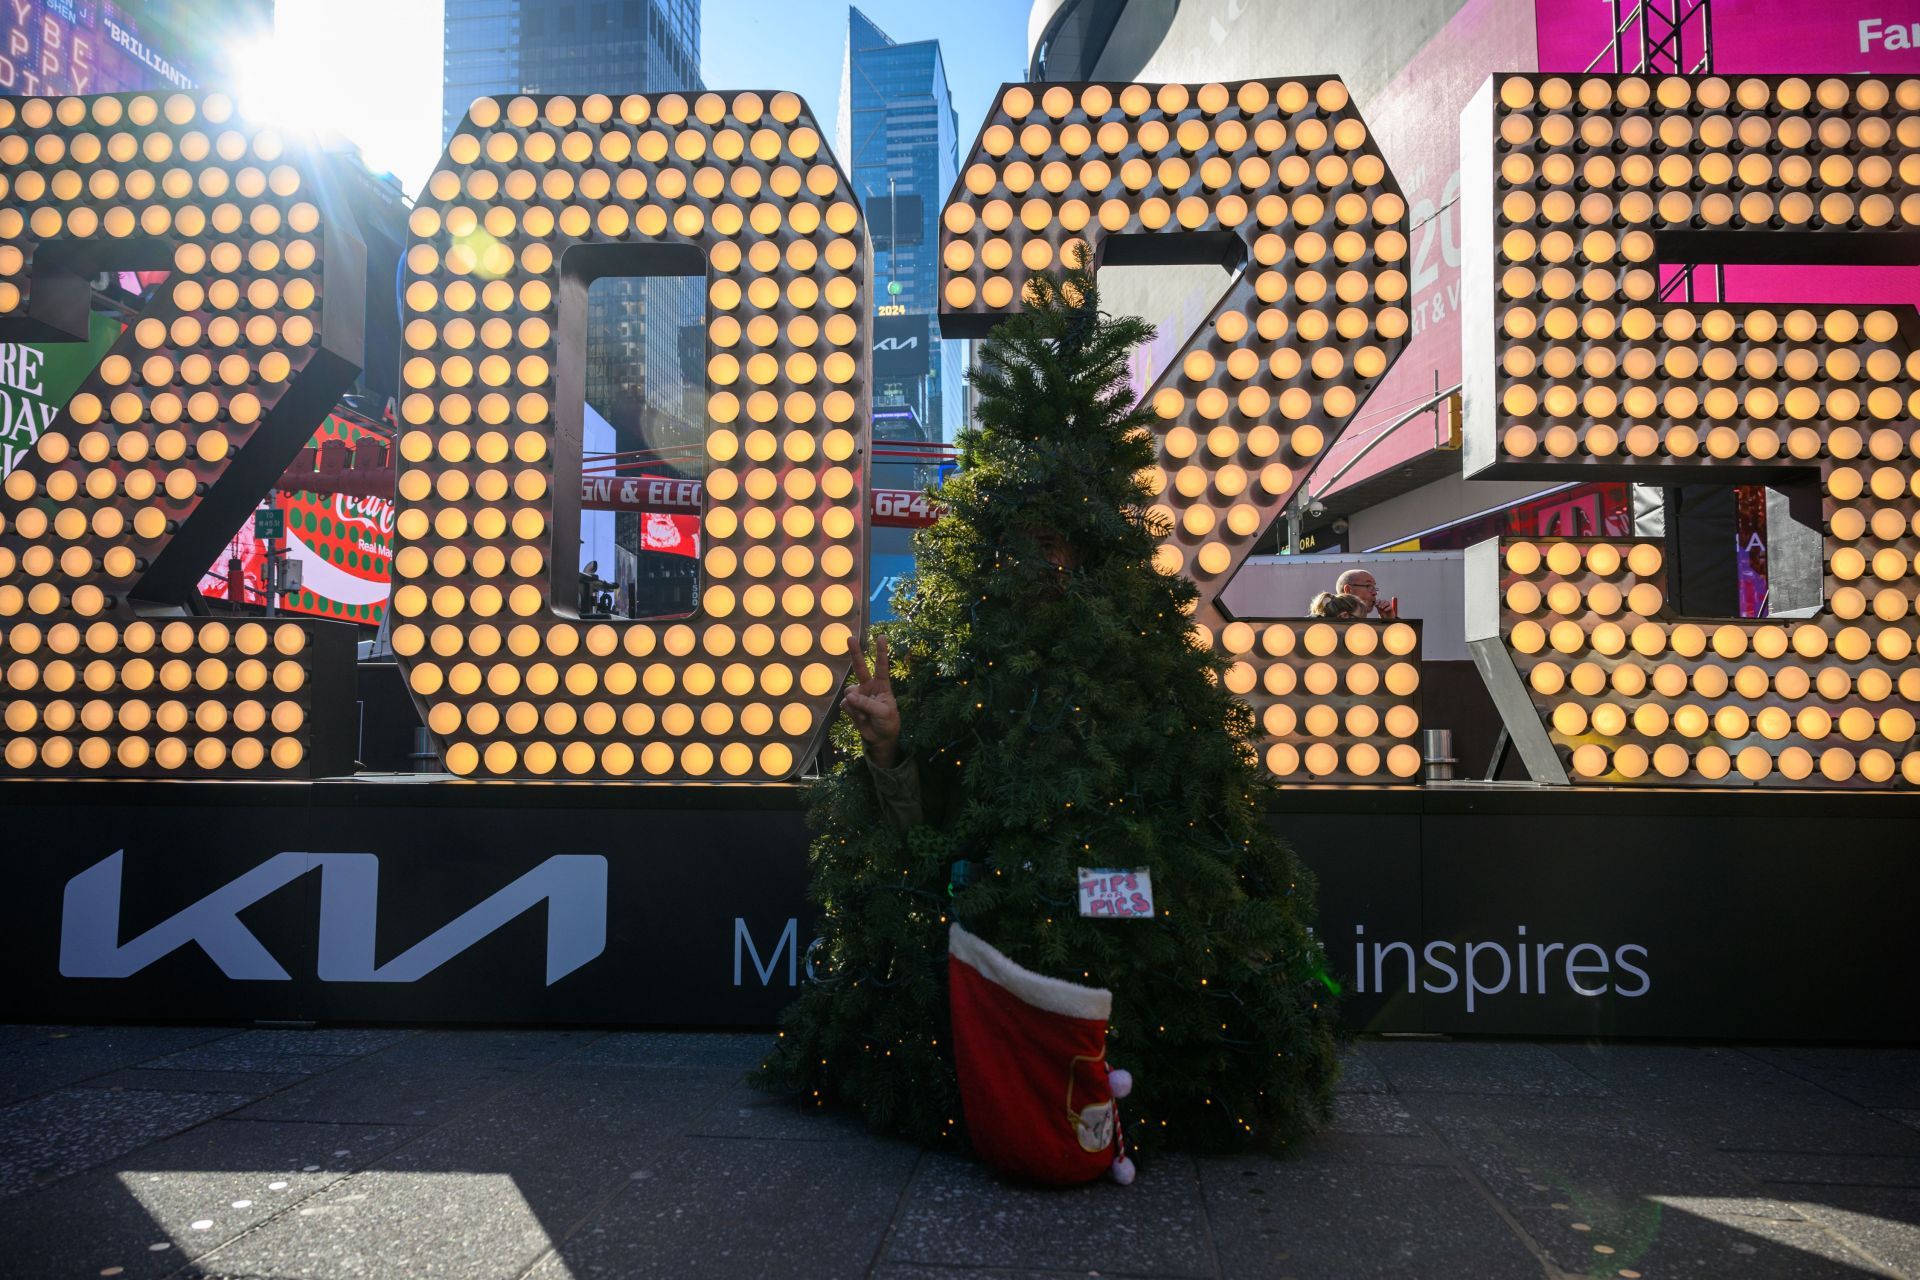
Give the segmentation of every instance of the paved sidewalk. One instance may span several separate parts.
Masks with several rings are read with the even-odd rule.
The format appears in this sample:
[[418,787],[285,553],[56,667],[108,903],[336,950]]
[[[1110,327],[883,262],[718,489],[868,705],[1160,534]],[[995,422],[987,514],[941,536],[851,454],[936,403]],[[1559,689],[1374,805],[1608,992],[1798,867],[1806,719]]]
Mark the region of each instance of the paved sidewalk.
[[1138,1184],[1049,1193],[1004,1186],[970,1162],[871,1137],[841,1119],[800,1115],[739,1083],[766,1043],[760,1034],[0,1027],[0,1275],[8,1277],[530,1277],[883,1277],[887,1280],[1023,1280],[1096,1275],[1110,1277],[1920,1277],[1920,1050],[1682,1048],[1370,1039],[1350,1053],[1335,1127],[1293,1160],[1161,1158],[1144,1163]]

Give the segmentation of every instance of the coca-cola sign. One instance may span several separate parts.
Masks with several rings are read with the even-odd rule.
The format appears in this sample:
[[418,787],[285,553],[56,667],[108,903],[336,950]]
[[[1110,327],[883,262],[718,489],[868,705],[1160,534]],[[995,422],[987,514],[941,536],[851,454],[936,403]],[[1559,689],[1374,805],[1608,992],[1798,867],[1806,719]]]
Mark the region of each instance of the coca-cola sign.
[[[376,625],[381,621],[390,591],[390,566],[396,516],[391,498],[281,490],[270,499],[285,515],[285,549],[288,560],[301,563],[301,589],[283,598],[279,606],[289,611]],[[229,559],[240,560],[239,591],[246,603],[265,603],[265,563],[269,547],[255,537],[251,520],[241,528],[201,581],[202,594],[225,599],[233,587],[229,574]],[[364,439],[377,444],[380,438],[356,421],[332,413],[312,435],[310,449],[337,439],[356,449]]]

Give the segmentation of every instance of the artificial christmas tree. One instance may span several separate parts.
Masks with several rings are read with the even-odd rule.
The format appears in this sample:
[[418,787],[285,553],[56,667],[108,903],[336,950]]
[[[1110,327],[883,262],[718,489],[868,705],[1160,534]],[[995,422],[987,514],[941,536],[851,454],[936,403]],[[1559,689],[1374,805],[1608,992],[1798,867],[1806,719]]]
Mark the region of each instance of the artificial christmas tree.
[[[1137,1149],[1284,1148],[1325,1116],[1336,1066],[1325,962],[1309,930],[1313,881],[1262,820],[1251,713],[1220,685],[1224,662],[1189,639],[1194,587],[1151,566],[1157,537],[1149,516],[1153,416],[1126,381],[1130,354],[1153,333],[1141,320],[1100,315],[1092,270],[1083,260],[1065,274],[1034,277],[1025,310],[1001,324],[980,349],[976,427],[960,437],[962,469],[939,493],[947,514],[916,538],[917,571],[898,597],[890,663],[862,676],[846,703],[880,758],[856,758],[821,781],[813,798],[812,896],[822,913],[807,986],[760,1076],[767,1087],[859,1110],[875,1127],[925,1141],[958,1141],[964,1132],[948,1031],[947,941],[952,920],[1037,974],[1111,989],[1110,1056],[1138,1079],[1127,1109],[1128,1142]],[[1156,903],[1151,919],[1081,918],[1075,898],[1078,868],[1149,869]],[[873,723],[888,720],[895,692],[901,712],[899,756]],[[843,722],[837,741],[857,752],[862,733]]]

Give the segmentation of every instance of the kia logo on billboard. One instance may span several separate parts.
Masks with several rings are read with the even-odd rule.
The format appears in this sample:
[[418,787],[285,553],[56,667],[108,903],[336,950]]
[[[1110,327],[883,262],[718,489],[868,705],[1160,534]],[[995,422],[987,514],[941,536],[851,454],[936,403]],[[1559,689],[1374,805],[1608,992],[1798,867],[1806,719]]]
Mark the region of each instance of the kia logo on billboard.
[[931,318],[927,313],[876,316],[873,345],[873,370],[875,378],[881,380],[918,378],[926,376],[930,370]]
[[379,893],[379,856],[369,853],[280,853],[123,943],[121,909],[124,850],[118,850],[70,879],[64,891],[59,957],[59,973],[68,978],[127,978],[188,943],[196,944],[229,980],[288,981],[292,976],[239,917],[247,908],[311,872],[320,872],[317,972],[320,981],[409,983],[419,980],[530,909],[544,903],[547,911],[545,982],[549,986],[598,957],[606,947],[608,861],[601,855],[555,854],[382,965],[375,962]]

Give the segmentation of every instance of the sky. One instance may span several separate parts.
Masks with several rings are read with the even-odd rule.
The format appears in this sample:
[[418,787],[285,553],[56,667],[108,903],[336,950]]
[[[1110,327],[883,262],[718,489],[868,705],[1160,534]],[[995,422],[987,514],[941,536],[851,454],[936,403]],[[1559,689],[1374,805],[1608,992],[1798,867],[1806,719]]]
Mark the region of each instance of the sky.
[[409,196],[419,193],[441,152],[442,7],[440,0],[277,0],[274,41],[244,59],[238,96],[249,115],[265,115],[296,129],[323,118],[357,144],[374,170],[395,172]]
[[[703,74],[712,88],[787,88],[800,93],[826,125],[829,139],[837,112],[849,6],[829,0],[705,0],[703,11]],[[900,44],[938,38],[960,125],[959,149],[963,160],[998,88],[1005,81],[1024,80],[1027,57],[1026,36],[1030,0],[970,0],[966,3],[942,3],[937,0],[862,0],[858,7],[874,24]]]
[[[250,58],[241,97],[291,125],[324,118],[359,145],[372,168],[396,173],[409,195],[418,194],[440,155],[442,0],[277,0],[274,43]],[[832,139],[845,41],[847,5],[829,0],[705,0],[702,13],[703,79],[714,89],[791,89],[806,98]],[[976,0],[964,5],[912,0],[865,0],[861,11],[899,43],[939,38],[960,124],[959,148],[964,156],[1000,83],[1024,78],[1028,0]],[[619,92],[623,86],[579,85],[578,90]]]

